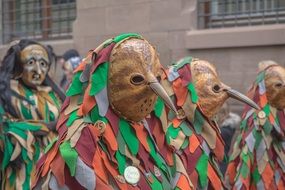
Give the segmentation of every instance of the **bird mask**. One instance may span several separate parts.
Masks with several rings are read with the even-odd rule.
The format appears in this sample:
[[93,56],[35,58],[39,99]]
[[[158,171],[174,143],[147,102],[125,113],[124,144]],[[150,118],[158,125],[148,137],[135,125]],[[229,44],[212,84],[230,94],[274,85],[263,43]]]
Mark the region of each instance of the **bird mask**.
[[[170,67],[168,71],[168,81],[172,82],[172,86],[174,93],[167,90],[169,95],[175,94],[177,98],[177,106],[182,107],[186,115],[190,121],[193,121],[194,114],[193,112],[198,104],[198,106],[202,112],[206,117],[211,119],[219,110],[226,100],[231,97],[247,104],[257,109],[259,108],[258,105],[244,95],[226,85],[222,83],[218,75],[214,66],[208,62],[203,60],[193,59],[190,57],[186,57],[177,62],[177,64]],[[189,91],[190,98],[187,99],[187,94]],[[165,87],[166,82],[163,82]],[[190,103],[188,99],[192,100]]]
[[[155,50],[145,39],[132,38],[115,45],[111,53],[110,60],[110,64],[108,76],[108,94],[110,103],[114,111],[119,115],[128,120],[135,121],[140,121],[152,111],[157,98],[157,95],[160,96],[171,109],[175,110],[175,108],[167,94],[160,84],[157,78],[159,78],[162,73],[161,65]],[[132,112],[128,111],[132,109]]]
[[265,79],[264,77],[265,82],[266,92],[266,96],[268,100],[268,103],[272,106],[279,109],[284,109],[285,107],[285,68],[277,64],[271,64],[266,67],[266,65],[261,63],[260,65],[260,69],[265,71]]
[[203,112],[208,118],[212,118],[220,109],[226,100],[230,97],[236,99],[253,107],[258,109],[258,106],[252,101],[244,95],[235,90],[221,82],[219,77],[214,66],[208,62],[203,60],[197,60],[192,62],[191,70],[193,74],[193,78],[199,99],[198,103],[200,106]]

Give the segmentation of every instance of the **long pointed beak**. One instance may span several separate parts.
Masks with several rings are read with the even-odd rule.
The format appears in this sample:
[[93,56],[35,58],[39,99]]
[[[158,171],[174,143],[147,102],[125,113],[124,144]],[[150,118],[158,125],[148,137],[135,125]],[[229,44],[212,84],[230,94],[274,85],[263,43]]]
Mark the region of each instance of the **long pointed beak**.
[[150,88],[154,91],[155,94],[162,98],[166,105],[173,111],[177,114],[177,110],[175,106],[165,90],[162,86],[158,81],[152,74],[148,73],[149,83]]
[[243,102],[252,107],[258,110],[259,109],[261,108],[254,102],[246,96],[239,92],[235,90],[230,88],[226,88],[226,89],[223,90],[226,91],[230,97],[242,102]]

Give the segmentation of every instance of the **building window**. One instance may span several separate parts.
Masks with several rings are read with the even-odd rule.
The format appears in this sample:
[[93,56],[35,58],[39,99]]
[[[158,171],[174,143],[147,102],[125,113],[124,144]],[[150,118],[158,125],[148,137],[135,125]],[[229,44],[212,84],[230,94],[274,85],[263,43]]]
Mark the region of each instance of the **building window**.
[[244,26],[261,25],[274,24],[285,23],[285,0],[198,0],[198,28],[202,29],[207,28],[216,28],[233,27]]
[[71,38],[72,28],[72,24],[76,17],[76,0],[2,0],[2,14],[3,42],[5,43],[22,38],[29,38],[39,40],[58,39],[67,38]]

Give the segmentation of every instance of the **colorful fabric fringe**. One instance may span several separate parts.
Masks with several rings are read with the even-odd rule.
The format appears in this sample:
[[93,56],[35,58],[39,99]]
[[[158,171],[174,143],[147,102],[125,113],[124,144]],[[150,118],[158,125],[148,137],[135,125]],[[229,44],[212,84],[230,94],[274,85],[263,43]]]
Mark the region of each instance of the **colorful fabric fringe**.
[[240,128],[241,132],[237,139],[233,149],[233,152],[230,158],[230,162],[227,169],[226,178],[229,182],[232,189],[285,189],[285,145],[284,141],[285,133],[285,114],[284,110],[278,110],[270,105],[267,100],[265,82],[265,69],[258,74],[255,84],[250,89],[249,93],[252,99],[259,104],[262,109],[258,111],[255,111],[247,107],[243,115],[242,122]]
[[[218,167],[217,161],[221,161],[224,157],[224,146],[219,129],[216,124],[204,116],[202,111],[199,106],[198,101],[199,98],[196,92],[195,85],[191,73],[191,63],[195,62],[196,60],[189,57],[185,57],[170,67],[166,72],[165,78],[161,82],[163,86],[176,104],[179,114],[176,118],[174,113],[166,108],[161,100],[156,106],[155,113],[156,117],[160,119],[166,134],[166,142],[175,149],[183,163],[194,187],[194,189],[223,189],[224,187],[222,175]],[[167,117],[168,122],[165,121]]]
[[[107,80],[110,54],[115,44],[119,43],[130,38],[142,38],[136,34],[123,34],[107,41],[101,46],[88,55],[81,65],[77,68],[71,85],[67,92],[67,98],[62,108],[61,114],[57,126],[57,130],[59,134],[58,141],[52,144],[46,149],[46,153],[38,163],[37,170],[35,189],[128,189],[158,190],[167,189],[190,189],[189,181],[183,170],[185,170],[179,158],[173,154],[163,139],[164,139],[163,129],[159,126],[160,122],[156,117],[149,118],[137,123],[131,123],[119,117],[114,113],[109,105],[107,94]],[[132,165],[139,169],[141,178],[135,186],[127,183],[123,175],[126,167]],[[96,53],[96,59],[92,63],[91,59],[92,53]]]
[[[35,169],[35,165],[43,151],[44,147],[48,145],[56,135],[49,131],[46,124],[57,119],[61,103],[56,94],[52,92],[50,87],[39,87],[38,90],[31,90],[16,81],[12,80],[11,85],[12,90],[27,99],[27,101],[21,100],[15,96],[12,97],[12,103],[20,118],[14,118],[7,113],[1,108],[1,127],[0,146],[3,156],[1,159],[1,189],[10,190],[16,189],[19,190],[26,190],[30,189]],[[37,132],[42,132],[47,135],[42,136],[37,136],[33,134]]]

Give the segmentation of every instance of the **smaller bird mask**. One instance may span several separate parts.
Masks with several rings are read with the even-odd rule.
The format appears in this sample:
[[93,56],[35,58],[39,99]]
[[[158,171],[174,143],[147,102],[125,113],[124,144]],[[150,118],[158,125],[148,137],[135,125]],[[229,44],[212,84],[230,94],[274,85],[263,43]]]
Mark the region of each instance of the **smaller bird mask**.
[[214,66],[207,61],[199,60],[194,60],[191,65],[191,73],[192,71],[196,90],[199,98],[198,104],[199,104],[203,112],[208,118],[212,118],[219,110],[227,99],[231,97],[247,104],[257,109],[260,108],[255,103],[244,95],[233,89],[221,82],[219,77]]
[[265,63],[261,63],[258,68],[265,70],[265,79],[266,94],[268,101],[269,104],[274,107],[278,109],[284,109],[285,107],[285,68],[281,66],[276,63],[270,63],[272,64],[268,65]]

